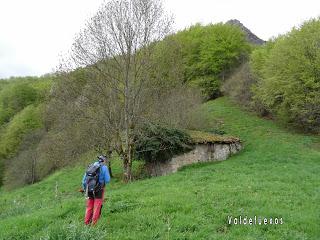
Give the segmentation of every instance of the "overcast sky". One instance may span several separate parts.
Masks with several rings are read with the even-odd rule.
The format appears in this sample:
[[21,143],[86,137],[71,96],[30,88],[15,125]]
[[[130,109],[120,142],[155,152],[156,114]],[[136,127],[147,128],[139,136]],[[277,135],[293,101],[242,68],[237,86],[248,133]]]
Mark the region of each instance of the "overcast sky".
[[[103,0],[0,0],[0,79],[12,76],[40,75],[51,72],[58,63],[59,54],[66,52],[70,47],[76,34],[84,24],[85,20],[94,14]],[[182,29],[197,22],[206,23],[224,22],[230,19],[238,19],[256,35],[265,40],[288,31],[294,26],[298,26],[301,22],[310,18],[320,16],[320,0],[281,0],[271,0],[265,1],[249,0],[164,0],[166,9],[175,16],[175,29]]]

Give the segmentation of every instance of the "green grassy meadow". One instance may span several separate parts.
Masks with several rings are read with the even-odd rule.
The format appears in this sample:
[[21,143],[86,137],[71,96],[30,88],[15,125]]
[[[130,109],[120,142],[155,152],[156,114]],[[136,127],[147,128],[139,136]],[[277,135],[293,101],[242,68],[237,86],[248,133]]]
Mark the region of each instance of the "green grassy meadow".
[[[223,162],[199,164],[186,167],[177,173],[168,176],[139,180],[129,184],[123,184],[119,179],[121,169],[120,162],[116,160],[113,163],[113,170],[116,176],[107,188],[107,198],[102,211],[102,217],[96,227],[86,227],[83,223],[85,199],[78,191],[85,166],[93,159],[89,154],[81,159],[77,167],[65,169],[56,173],[39,183],[9,192],[0,189],[0,239],[140,239],[291,239],[320,239],[319,221],[320,215],[320,137],[290,132],[272,121],[259,118],[252,114],[242,110],[225,98],[220,98],[202,105],[202,110],[208,114],[208,120],[219,121],[223,130],[228,134],[238,136],[243,140],[245,148],[238,154]],[[228,225],[227,216],[240,216],[282,217],[284,223],[280,225]],[[136,171],[140,168],[136,162]]]

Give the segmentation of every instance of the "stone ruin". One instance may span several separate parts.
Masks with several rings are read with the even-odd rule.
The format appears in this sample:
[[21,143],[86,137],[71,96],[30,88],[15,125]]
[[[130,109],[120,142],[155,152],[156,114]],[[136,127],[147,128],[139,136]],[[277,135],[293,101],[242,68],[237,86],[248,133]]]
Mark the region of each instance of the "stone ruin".
[[219,161],[223,161],[230,157],[231,155],[235,154],[241,150],[243,146],[239,138],[219,136],[207,133],[193,131],[191,135],[194,140],[195,144],[193,150],[179,155],[174,156],[170,159],[165,162],[158,162],[158,161],[146,163],[146,170],[150,176],[161,176],[176,172],[182,167],[188,165],[196,163],[210,162]]

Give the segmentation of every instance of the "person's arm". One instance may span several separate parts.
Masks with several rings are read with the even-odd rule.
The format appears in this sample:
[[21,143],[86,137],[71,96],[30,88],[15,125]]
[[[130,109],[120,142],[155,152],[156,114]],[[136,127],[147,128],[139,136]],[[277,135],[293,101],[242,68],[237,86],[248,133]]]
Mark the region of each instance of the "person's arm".
[[86,187],[86,174],[85,172],[82,180],[82,187],[84,191]]
[[110,176],[109,171],[107,166],[105,166],[104,171],[105,169],[104,174],[104,180],[105,184],[109,183],[110,181]]

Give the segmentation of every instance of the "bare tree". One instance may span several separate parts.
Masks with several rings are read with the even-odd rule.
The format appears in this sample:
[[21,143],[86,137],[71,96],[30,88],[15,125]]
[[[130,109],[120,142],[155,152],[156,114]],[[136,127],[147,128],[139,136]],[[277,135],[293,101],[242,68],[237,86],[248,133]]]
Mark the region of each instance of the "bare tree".
[[105,135],[106,145],[109,149],[115,150],[123,159],[124,177],[126,181],[130,181],[132,177],[131,171],[133,156],[134,132],[143,119],[144,113],[148,107],[148,98],[154,91],[154,87],[147,81],[150,77],[150,71],[153,67],[154,61],[152,61],[155,43],[163,39],[170,31],[172,20],[164,11],[161,0],[112,0],[103,4],[95,16],[88,21],[85,27],[76,38],[71,50],[70,58],[61,63],[60,75],[80,67],[90,67],[96,75],[83,91],[87,93],[78,98],[78,109],[90,120],[97,121],[98,115],[104,129],[99,133]]

